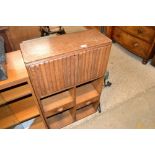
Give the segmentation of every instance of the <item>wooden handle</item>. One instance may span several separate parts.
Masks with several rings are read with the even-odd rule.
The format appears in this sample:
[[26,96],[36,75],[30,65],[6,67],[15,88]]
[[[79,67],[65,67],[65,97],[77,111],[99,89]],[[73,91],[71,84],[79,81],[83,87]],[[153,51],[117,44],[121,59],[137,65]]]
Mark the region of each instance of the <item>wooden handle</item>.
[[137,47],[138,45],[138,43],[134,43],[134,47]]
[[59,112],[63,111],[63,107],[62,107],[57,110]]
[[88,105],[92,102],[90,101],[89,101],[85,103],[87,104],[85,105]]

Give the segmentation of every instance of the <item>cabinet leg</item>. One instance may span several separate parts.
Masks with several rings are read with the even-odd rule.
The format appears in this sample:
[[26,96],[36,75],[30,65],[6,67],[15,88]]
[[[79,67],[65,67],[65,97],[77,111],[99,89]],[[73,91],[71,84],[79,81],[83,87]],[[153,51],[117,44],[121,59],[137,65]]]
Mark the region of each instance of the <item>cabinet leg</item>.
[[143,59],[142,62],[142,64],[147,64],[148,60],[149,59]]
[[99,102],[98,109],[99,113],[101,113],[101,106]]
[[112,83],[108,81],[109,76],[109,72],[107,70],[104,76],[104,85],[105,87],[109,87],[113,84]]

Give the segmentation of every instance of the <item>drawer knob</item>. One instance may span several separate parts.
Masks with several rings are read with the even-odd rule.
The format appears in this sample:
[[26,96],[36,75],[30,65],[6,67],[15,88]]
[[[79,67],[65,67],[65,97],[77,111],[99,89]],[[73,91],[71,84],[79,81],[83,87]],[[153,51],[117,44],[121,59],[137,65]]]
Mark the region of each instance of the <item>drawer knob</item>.
[[60,112],[63,111],[63,106],[62,108],[60,108],[56,111]]
[[85,105],[88,105],[92,102],[90,101],[89,101],[85,103],[87,104]]
[[138,43],[134,43],[134,47],[137,47],[138,45]]

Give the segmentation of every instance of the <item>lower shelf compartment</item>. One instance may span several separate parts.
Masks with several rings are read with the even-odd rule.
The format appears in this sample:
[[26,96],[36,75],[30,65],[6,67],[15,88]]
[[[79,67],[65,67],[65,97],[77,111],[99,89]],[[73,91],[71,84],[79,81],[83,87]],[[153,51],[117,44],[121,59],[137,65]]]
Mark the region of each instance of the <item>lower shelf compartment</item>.
[[26,84],[24,85],[10,89],[3,92],[1,92],[1,95],[5,102],[6,103],[14,100],[28,95],[31,94],[31,90],[28,84]]
[[12,111],[19,122],[22,122],[37,116],[39,115],[39,112],[37,106],[34,102],[32,95],[31,97],[28,97],[24,99],[17,101],[16,102],[9,105],[9,106],[11,110]]
[[36,104],[35,104],[33,99],[32,96],[30,97],[28,97],[24,99],[22,99],[11,104],[7,106],[0,107],[0,128],[9,128],[13,126],[17,125],[23,122],[35,117],[39,115],[39,112]]
[[74,122],[74,120],[71,114],[70,110],[68,110],[66,111],[61,113],[53,116],[47,119],[48,125],[49,123],[49,127],[52,128],[57,129],[62,128]]
[[41,117],[37,117],[37,119],[36,117],[34,121],[29,128],[30,129],[45,129],[45,126]]
[[94,108],[93,104],[91,104],[89,105],[77,110],[76,113],[76,120],[79,120],[84,118],[92,114],[97,112],[98,111]]
[[73,107],[73,98],[70,92],[68,91],[64,91],[66,92],[59,93],[55,95],[51,96],[41,100],[41,103],[43,107],[46,117],[48,117],[55,114],[70,108]]
[[81,107],[86,105],[87,104],[91,104],[89,103],[94,102],[98,100],[99,98],[99,94],[92,84],[90,83],[88,84],[86,84],[81,86],[77,88],[76,95],[76,107],[77,109],[81,108]]
[[14,125],[19,123],[19,122],[13,113],[8,106],[3,106],[5,107],[0,107],[0,127],[1,129],[8,128]]

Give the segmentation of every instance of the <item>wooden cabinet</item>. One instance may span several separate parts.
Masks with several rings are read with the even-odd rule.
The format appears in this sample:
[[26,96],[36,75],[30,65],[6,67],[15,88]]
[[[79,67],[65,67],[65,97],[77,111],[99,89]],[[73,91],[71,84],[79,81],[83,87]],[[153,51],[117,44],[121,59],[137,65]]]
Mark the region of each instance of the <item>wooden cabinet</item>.
[[22,53],[29,75],[32,86],[37,97],[40,110],[47,124],[48,128],[61,128],[67,125],[85,117],[91,114],[96,112],[99,105],[101,91],[103,87],[103,78],[106,68],[108,61],[111,45],[111,40],[98,31],[96,30],[88,30],[82,32],[67,34],[61,36],[53,37],[48,36],[48,37],[36,39],[28,41],[24,41],[21,45],[21,49]]
[[21,50],[20,49],[20,44],[21,42],[26,40],[31,39],[37,38],[41,36],[40,27],[41,26],[9,26],[7,27],[8,31],[7,29],[6,33],[8,37],[9,43],[10,41],[11,51]]
[[143,63],[146,64],[149,59],[152,58],[153,54],[155,50],[154,48],[155,38],[155,29],[154,27],[144,26],[115,26],[113,27],[105,27],[105,31],[106,35],[115,41],[119,43],[133,53],[143,58]]
[[7,69],[8,79],[3,81],[0,81],[0,128],[10,128],[16,125],[28,120],[32,118],[37,118],[35,119],[40,121],[35,121],[33,124],[33,128],[37,127],[38,128],[45,128],[44,119],[40,118],[43,116],[40,116],[39,109],[37,105],[36,98],[31,87],[26,69],[23,61],[22,56],[20,51],[14,51],[16,52],[11,52],[6,54]]

